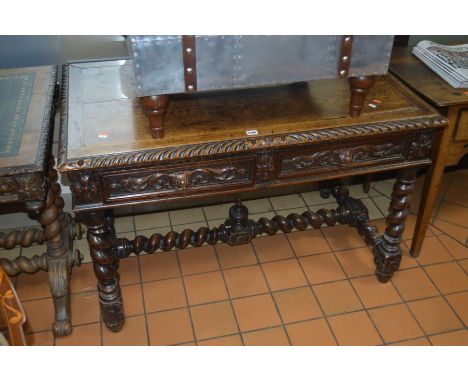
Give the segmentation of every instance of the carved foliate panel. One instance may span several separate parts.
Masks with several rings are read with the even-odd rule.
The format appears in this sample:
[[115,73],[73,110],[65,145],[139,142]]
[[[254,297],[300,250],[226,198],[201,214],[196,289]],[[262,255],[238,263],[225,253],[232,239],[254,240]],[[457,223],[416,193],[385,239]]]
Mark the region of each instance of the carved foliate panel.
[[237,161],[228,161],[222,162],[201,164],[198,166],[191,165],[180,168],[157,168],[125,174],[105,175],[103,177],[104,186],[106,191],[106,199],[111,200],[116,198],[141,196],[141,194],[164,194],[169,192],[186,193],[196,193],[202,190],[208,190],[211,188],[231,188],[236,184],[240,185],[253,184],[253,160]]
[[408,155],[408,159],[422,159],[430,157],[431,152],[432,148],[434,135],[432,131],[424,132],[415,135],[413,140],[410,146]]
[[8,202],[17,201],[21,202],[34,201],[43,201],[46,197],[46,189],[47,187],[45,179],[43,175],[39,173],[18,175],[8,177],[0,178],[0,202]]
[[265,180],[273,179],[275,176],[275,159],[274,150],[264,150],[260,151],[256,158],[256,179],[260,181]]
[[99,180],[97,175],[93,173],[84,172],[82,173],[74,174],[69,176],[70,182],[70,186],[74,200],[75,204],[89,204],[98,203],[102,200],[100,187]]
[[397,159],[404,159],[404,141],[401,139],[393,141],[373,144],[350,146],[352,147],[337,148],[326,150],[310,150],[297,152],[290,152],[282,156],[281,165],[281,173],[315,170],[327,168],[339,168],[351,166],[362,163],[373,162],[389,161]]

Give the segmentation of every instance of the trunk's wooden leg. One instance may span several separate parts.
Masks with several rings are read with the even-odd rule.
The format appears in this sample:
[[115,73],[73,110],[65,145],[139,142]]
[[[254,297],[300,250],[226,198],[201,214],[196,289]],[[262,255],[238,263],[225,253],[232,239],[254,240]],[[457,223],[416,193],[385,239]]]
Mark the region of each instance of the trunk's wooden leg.
[[368,92],[371,87],[375,81],[375,77],[371,76],[362,76],[358,77],[350,77],[349,79],[351,94],[349,112],[351,117],[359,117],[361,114],[365,99]]
[[149,118],[151,135],[154,139],[158,139],[163,138],[164,134],[164,123],[167,107],[168,107],[169,99],[168,95],[158,95],[154,96],[148,96],[140,98],[143,109],[147,117]]

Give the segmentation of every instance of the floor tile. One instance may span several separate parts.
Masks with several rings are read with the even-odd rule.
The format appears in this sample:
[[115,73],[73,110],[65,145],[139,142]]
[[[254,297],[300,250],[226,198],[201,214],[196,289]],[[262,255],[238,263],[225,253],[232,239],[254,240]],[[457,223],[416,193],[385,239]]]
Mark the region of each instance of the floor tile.
[[429,338],[432,344],[436,346],[468,346],[468,329],[463,329],[461,330],[455,331],[447,333],[430,336]]
[[147,312],[152,312],[183,307],[186,306],[186,300],[183,283],[180,278],[144,283],[143,286],[144,299]]
[[130,285],[121,287],[122,296],[124,303],[124,310],[125,316],[130,316],[139,315],[144,313],[143,301],[142,292],[142,284],[137,284],[135,285]]
[[243,332],[275,326],[281,324],[280,319],[275,307],[274,303],[270,294],[266,294],[264,295],[256,296],[233,300],[234,309],[240,329]]
[[279,327],[260,330],[242,334],[243,339],[246,346],[288,346],[289,342],[285,331],[283,327]]
[[330,199],[325,199],[320,196],[320,192],[318,191],[309,191],[311,192],[306,192],[301,194],[307,205],[312,206],[328,203]]
[[403,241],[400,246],[402,253],[402,257],[400,265],[400,270],[418,267],[420,266],[416,258],[412,257],[409,252],[409,249],[406,243]]
[[426,266],[425,269],[429,276],[436,285],[441,291],[443,293],[449,293],[461,291],[468,290],[468,277],[461,267],[455,262]]
[[[224,220],[228,218],[229,214],[229,210],[233,203],[222,203],[224,204],[205,206],[203,208],[206,218],[208,221],[213,220],[224,219]],[[250,209],[249,212],[251,212]]]
[[443,232],[459,242],[463,245],[465,244],[468,238],[468,228],[463,227],[458,225],[447,222],[436,218],[432,224]]
[[25,247],[21,249],[21,255],[25,257],[31,258],[35,255],[40,255],[46,252],[47,248],[45,244],[41,245],[32,245],[29,247]]
[[70,335],[62,337],[56,337],[55,342],[56,346],[97,346],[101,345],[101,323],[94,323],[90,324],[82,325],[73,327],[73,331]]
[[293,346],[332,346],[337,344],[329,327],[324,319],[317,319],[315,320],[286,325],[286,330]]
[[236,334],[237,335],[232,335],[206,340],[201,341],[197,341],[198,346],[240,346],[242,345],[242,341],[240,335]]
[[458,293],[445,296],[449,303],[458,315],[463,321],[464,325],[468,327],[468,292],[461,292],[463,293]]
[[81,239],[73,241],[73,248],[79,250],[82,256],[82,260],[81,263],[83,264],[92,263],[92,259],[90,254],[89,247],[88,243],[85,237]]
[[453,173],[453,176],[450,184],[466,188],[468,188],[468,170],[464,170],[462,169]]
[[468,259],[464,259],[466,260],[461,260],[459,263],[462,268],[464,269],[467,274],[468,274]]
[[115,218],[114,222],[116,233],[121,233],[132,232],[135,230],[133,216],[126,216],[124,217],[119,217]]
[[72,323],[74,325],[78,325],[96,322],[100,322],[99,297],[97,291],[90,291],[71,295],[71,301]]
[[438,236],[438,238],[441,242],[448,250],[453,257],[457,259],[461,259],[468,258],[468,247],[464,245],[463,245],[456,240],[447,235],[440,235],[442,236]]
[[345,279],[346,277],[340,265],[333,254],[332,252],[300,258],[299,260],[305,273],[307,278],[311,284],[314,284],[339,280]]
[[9,250],[1,249],[0,250],[0,258],[4,258],[10,260],[12,260],[21,255],[21,248],[17,247],[14,248]]
[[403,341],[390,344],[393,346],[430,346],[431,344],[425,337],[421,337],[416,339],[408,340]]
[[201,222],[205,222],[205,218],[202,207],[196,207],[198,208],[179,209],[181,210],[170,211],[169,213],[172,226],[174,226],[189,223]]
[[265,293],[269,291],[261,267],[256,265],[233,269],[225,270],[224,275],[229,293],[230,297],[233,298],[245,297],[251,295]]
[[300,288],[291,289],[273,293],[273,296],[283,321],[285,324],[321,317],[322,313],[319,305],[310,288],[311,287],[302,287]]
[[52,332],[53,331],[44,331],[46,332],[33,333],[26,335],[26,342],[28,346],[53,346],[54,342],[54,336]]
[[392,181],[378,181],[374,183],[373,188],[383,194],[389,197],[391,196],[393,190],[393,186],[394,182]]
[[137,256],[133,256],[125,259],[120,260],[119,268],[120,280],[120,285],[126,285],[138,283],[141,281],[138,260]]
[[272,197],[269,198],[271,203],[273,207],[276,211],[280,210],[289,209],[293,208],[306,207],[306,206],[303,200],[300,196],[299,194],[289,194],[291,195],[287,195]]
[[362,311],[335,316],[329,318],[329,322],[332,329],[339,344],[339,345],[356,346],[370,346],[382,344],[382,341],[377,331],[368,316],[366,312]]
[[32,300],[40,298],[44,298],[51,297],[51,293],[49,287],[49,276],[48,272],[40,271],[34,274],[27,274],[23,273],[18,276],[17,283],[15,288],[21,301],[25,301]]
[[373,321],[383,338],[385,342],[395,342],[420,337],[424,335],[422,331],[408,309],[403,303],[398,305],[388,306],[369,310],[369,313]]
[[400,297],[391,282],[383,284],[378,281],[375,275],[357,278],[350,280],[351,284],[361,300],[365,308],[372,308],[385,305],[394,304],[402,302]]
[[447,201],[443,201],[437,213],[436,217],[441,220],[456,224],[463,227],[468,228],[468,208]]
[[87,264],[83,264],[79,267],[74,267],[72,270],[72,274],[70,279],[70,283],[71,293],[77,293],[91,291],[97,289],[97,280],[94,271],[92,262]]
[[274,291],[291,288],[307,285],[307,281],[297,259],[290,259],[267,263],[261,265],[265,274],[269,286],[272,291]]
[[27,320],[24,326],[25,333],[43,331],[51,329],[54,319],[54,307],[53,303],[52,298],[47,298],[43,299],[23,302],[23,306]]
[[143,282],[159,280],[180,276],[180,270],[176,251],[168,251],[170,252],[152,254],[150,255],[140,256],[139,260],[140,260],[141,277]]
[[157,228],[166,227],[170,226],[169,213],[167,212],[156,212],[158,213],[141,214],[137,215],[136,214],[134,218],[135,222],[135,230],[139,231],[142,230],[146,230],[152,228]]
[[375,273],[375,266],[371,250],[367,247],[359,248],[341,251],[336,252],[336,256],[341,264],[345,272],[348,277],[354,277],[367,275],[371,275]]
[[[424,239],[420,254],[418,260],[421,265],[426,265],[444,262],[451,261],[453,260],[453,258],[439,240],[439,237],[433,236],[431,237],[427,237]],[[407,247],[411,246],[411,240],[406,242]]]
[[328,227],[322,228],[322,232],[323,232],[327,241],[331,248],[335,251],[339,251],[347,249],[351,249],[365,246],[365,243],[358,233],[357,233],[356,229],[345,225],[340,225],[338,226]]
[[330,283],[313,286],[314,291],[325,314],[328,315],[336,314],[354,311],[362,309],[362,305],[353,290],[348,280],[338,281]]
[[441,296],[428,299],[410,302],[407,305],[414,315],[425,332],[429,335],[461,328],[462,324],[446,301]]
[[421,268],[413,268],[415,269],[401,270],[395,273],[392,279],[392,282],[402,296],[404,300],[408,301],[423,298],[439,295],[439,293],[429,278]]
[[212,272],[189,276],[184,277],[184,282],[188,300],[190,305],[195,305],[224,300],[228,299],[228,295],[226,289],[223,277],[220,271]]
[[238,332],[238,330],[235,318],[230,302],[218,302],[216,303],[202,305],[190,308],[194,328],[197,340],[201,340],[210,338],[223,336],[236,333]]
[[268,212],[274,212],[273,208],[269,202],[268,198],[263,198],[261,199],[255,199],[251,200],[243,201],[243,204],[247,207],[249,211],[249,215],[252,214],[256,214]]
[[120,332],[113,332],[106,328],[103,328],[103,345],[108,346],[143,346],[148,345],[148,338],[146,326],[146,321],[144,315],[139,316],[126,318],[124,326]]
[[383,218],[386,214],[387,213],[382,213],[376,205],[372,200],[371,198],[365,198],[361,199],[361,201],[368,210],[368,215],[370,220],[373,220]]
[[292,232],[287,235],[292,248],[297,256],[299,257],[322,253],[330,252],[331,250],[324,237],[321,231],[322,230],[313,229],[309,230]]
[[147,314],[148,332],[150,341],[150,345],[173,345],[178,343],[189,342],[194,340],[193,332],[189,314],[187,307],[182,309],[172,310],[163,312]]
[[244,245],[237,246],[233,246],[223,243],[215,246],[219,261],[222,269],[225,269],[243,266],[255,264],[257,263],[257,259],[253,250],[251,243]]
[[468,201],[466,193],[467,187],[463,187],[456,185],[451,184],[447,189],[444,196],[444,200],[448,201],[452,203],[458,204],[464,207],[468,207]]
[[219,269],[218,262],[213,247],[209,246],[202,246],[200,247],[193,247],[177,251],[178,253],[182,274],[186,275],[217,270]]
[[253,246],[260,262],[265,262],[278,260],[290,258],[294,257],[294,254],[285,235],[283,234],[279,234],[272,236],[268,236],[258,237],[253,240],[252,243]]

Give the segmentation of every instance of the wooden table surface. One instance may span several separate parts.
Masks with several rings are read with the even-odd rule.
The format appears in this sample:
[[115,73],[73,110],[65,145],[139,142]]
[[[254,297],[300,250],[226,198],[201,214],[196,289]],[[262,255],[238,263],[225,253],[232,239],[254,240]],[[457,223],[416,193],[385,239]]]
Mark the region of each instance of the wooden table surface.
[[22,173],[39,172],[44,170],[48,156],[47,151],[49,147],[49,133],[50,113],[52,106],[57,70],[56,66],[44,66],[42,67],[19,68],[13,69],[4,69],[0,70],[0,76],[6,76],[27,73],[35,73],[34,83],[28,109],[25,120],[23,131],[19,148],[17,155],[4,157],[0,157],[0,175],[12,175],[18,173]]
[[394,74],[414,91],[436,106],[441,107],[468,103],[468,94],[466,94],[467,89],[455,89],[415,56],[411,53],[411,49],[407,48],[395,48],[392,54],[390,71]]
[[[438,116],[437,112],[409,91],[391,76],[379,77],[369,93],[368,100],[377,99],[374,109],[366,103],[361,118],[349,118],[349,90],[347,80],[324,80],[279,87],[243,90],[219,93],[208,93],[185,96],[173,96],[166,117],[166,131],[164,139],[153,140],[149,131],[147,119],[140,106],[134,90],[131,63],[124,60],[103,62],[71,64],[64,78],[68,77],[67,104],[63,105],[61,148],[59,156],[59,169],[66,171],[78,167],[85,168],[89,166],[91,157],[114,155],[118,153],[138,152],[205,143],[227,141],[234,143],[239,140],[258,140],[264,137],[303,131],[315,131],[336,127],[374,124]],[[247,130],[258,130],[258,136],[247,136]]]

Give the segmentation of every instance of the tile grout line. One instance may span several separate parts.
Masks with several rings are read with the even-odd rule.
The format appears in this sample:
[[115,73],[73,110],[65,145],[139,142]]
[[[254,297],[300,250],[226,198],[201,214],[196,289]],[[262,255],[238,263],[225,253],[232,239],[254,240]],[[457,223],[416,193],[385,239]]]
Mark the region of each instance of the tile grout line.
[[[339,343],[334,332],[331,327],[330,323],[320,302],[305,272],[301,263],[298,259],[298,257],[291,244],[288,235],[284,234],[288,243],[289,247],[291,248],[292,252],[295,256],[296,260],[300,267],[303,275],[304,276],[308,286],[312,293],[320,309],[322,316],[326,323],[335,341],[335,343],[339,345]],[[288,339],[292,346],[292,342],[289,337],[288,331],[286,330],[286,326],[284,326],[285,331]],[[321,230],[321,228],[319,228],[322,235],[325,236]],[[305,202],[304,200],[301,195],[302,200]],[[266,280],[266,276],[264,275],[264,276]],[[275,305],[276,307],[276,300]],[[262,270],[263,273],[263,267]],[[267,282],[268,284],[268,279]],[[276,210],[275,211],[276,214]]]
[[[212,245],[213,248],[220,272],[223,280],[224,286],[226,290],[228,296],[228,300],[231,307],[236,324],[236,325],[242,345],[245,346],[244,340],[241,334],[240,325],[239,325],[237,316],[235,312],[234,306],[232,301],[230,292],[225,278],[224,271],[221,265],[216,245]],[[202,208],[202,211],[205,217],[205,220],[208,221],[204,208]],[[198,339],[196,343],[198,347]]]
[[[183,277],[183,273],[181,267],[179,256],[179,253],[177,248],[175,248],[175,250],[176,258],[179,270],[180,276],[178,276],[182,285],[184,291],[184,295],[186,304],[186,308],[189,316],[192,332],[193,338],[193,342],[195,342],[195,346],[197,346],[197,338],[194,326],[193,318],[191,313],[191,309],[190,308],[186,289]],[[168,213],[168,217],[171,229],[172,231],[173,229],[172,220],[170,214],[171,213]]]

